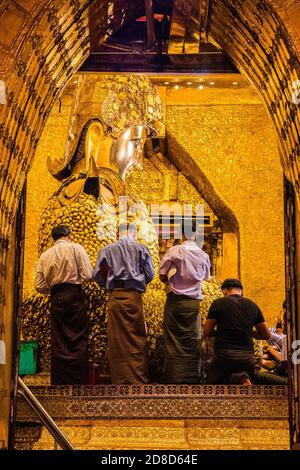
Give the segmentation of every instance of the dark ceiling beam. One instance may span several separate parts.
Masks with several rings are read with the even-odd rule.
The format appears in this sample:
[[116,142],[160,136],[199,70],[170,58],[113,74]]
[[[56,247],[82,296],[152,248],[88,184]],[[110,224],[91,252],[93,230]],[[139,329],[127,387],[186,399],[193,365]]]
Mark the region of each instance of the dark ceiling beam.
[[[186,26],[187,15],[189,11],[185,12],[183,6],[182,0],[174,0],[173,3],[170,32],[170,36],[168,50],[168,54],[178,54],[183,53],[184,49],[184,42]],[[190,0],[188,0],[188,11],[189,7]]]
[[201,44],[207,42],[207,29],[210,4],[210,0],[174,0],[172,14],[169,46],[168,51],[169,54],[178,53],[195,54],[201,50]]
[[114,54],[100,52],[102,53],[92,53],[80,70],[82,72],[101,72],[105,73],[112,72],[163,73],[205,73],[209,74],[216,73],[238,73],[238,71],[225,54],[218,52],[211,52],[196,54],[175,54],[169,55],[165,54],[159,55],[155,53],[139,54],[132,54],[122,53]]
[[153,9],[155,13],[166,14],[170,15],[172,7],[173,0],[152,0],[153,4]]
[[200,10],[201,0],[190,0],[189,9],[189,14],[186,20],[186,27],[184,45],[184,53],[188,54],[192,54],[199,53],[200,47],[200,30],[201,26],[200,21],[201,17],[200,16]]
[[208,36],[209,18],[211,7],[211,0],[201,0],[200,7],[200,43],[204,43],[208,42]]
[[144,0],[145,2],[145,7],[147,30],[147,46],[149,50],[155,49],[154,48],[156,44],[155,35],[155,29],[154,18],[152,0]]

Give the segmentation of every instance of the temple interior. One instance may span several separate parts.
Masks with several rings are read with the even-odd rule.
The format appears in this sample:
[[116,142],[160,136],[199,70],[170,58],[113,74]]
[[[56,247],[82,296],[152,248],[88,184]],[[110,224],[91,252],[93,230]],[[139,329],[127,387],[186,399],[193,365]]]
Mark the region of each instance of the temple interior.
[[[282,316],[281,310],[284,294],[283,177],[273,129],[263,104],[253,87],[239,74],[197,76],[149,75],[150,83],[155,85],[163,106],[163,115],[157,136],[148,139],[140,168],[134,166],[126,175],[125,184],[128,196],[144,203],[150,218],[150,204],[180,205],[190,204],[195,215],[197,204],[203,204],[204,247],[210,257],[212,265],[212,281],[207,283],[205,300],[201,305],[202,324],[213,299],[221,296],[220,283],[227,277],[241,277],[245,287],[245,295],[255,300],[261,307],[271,326]],[[96,212],[97,190],[93,189],[93,179],[82,191],[87,199],[81,202],[80,217],[75,206],[65,206],[67,212],[59,212],[49,201],[62,185],[49,171],[47,160],[57,161],[64,156],[69,129],[74,119],[76,96],[81,85],[81,103],[85,119],[101,114],[107,93],[107,84],[121,75],[77,74],[67,86],[53,107],[40,140],[33,165],[29,173],[27,185],[24,275],[24,305],[22,321],[22,338],[38,341],[40,348],[40,371],[49,370],[50,327],[49,322],[49,297],[34,293],[34,274],[38,255],[51,245],[50,228],[57,221],[71,223],[74,239],[85,246],[94,264],[100,247],[110,241],[109,237],[98,243],[95,237],[97,221],[92,220]],[[159,365],[161,361],[162,324],[165,294],[163,285],[156,277],[145,295],[145,308],[149,329],[149,353],[152,359],[152,380],[159,380]],[[103,380],[108,380],[106,366],[106,328],[105,293],[99,293],[93,282],[90,288],[90,357],[99,365]],[[176,217],[163,224],[157,213],[151,213],[151,222],[156,232],[146,240],[157,268],[159,258],[176,240]],[[170,233],[168,239],[164,239],[163,234],[166,227]],[[96,206],[90,211],[91,199]]]
[[[28,399],[27,386],[77,449],[183,449],[300,449],[299,401],[300,375],[299,363],[291,363],[291,344],[300,337],[300,229],[299,206],[300,175],[299,154],[300,0],[4,0],[0,2],[0,342],[0,449],[57,449],[57,440],[52,427],[46,426]],[[115,227],[125,212],[118,204],[119,196],[126,196],[131,221],[138,224],[138,240],[149,248],[157,272],[143,297],[148,331],[147,345],[151,384],[118,386],[111,383],[107,355],[107,293],[93,281],[83,287],[88,306],[90,375],[88,385],[50,386],[50,297],[34,291],[35,268],[40,254],[51,245],[51,227],[62,222],[71,227],[73,240],[83,245],[94,265],[99,250],[116,239]],[[159,260],[169,247],[178,243],[177,230],[183,222],[182,214],[188,204],[191,218],[203,227],[204,247],[211,260],[211,280],[203,283],[204,299],[199,306],[202,326],[212,301],[222,295],[221,282],[228,277],[241,278],[245,295],[258,303],[270,327],[283,317],[282,302],[287,300],[288,386],[239,386],[207,384],[206,368],[214,347],[209,339],[201,342],[201,375],[199,384],[161,384],[163,348],[162,325],[166,291],[157,274]],[[117,137],[133,126],[141,133],[130,138],[140,156],[129,169],[110,161],[109,156]],[[38,343],[37,374],[22,375],[25,384],[19,385],[20,341]],[[163,216],[164,208],[172,213],[169,219]]]

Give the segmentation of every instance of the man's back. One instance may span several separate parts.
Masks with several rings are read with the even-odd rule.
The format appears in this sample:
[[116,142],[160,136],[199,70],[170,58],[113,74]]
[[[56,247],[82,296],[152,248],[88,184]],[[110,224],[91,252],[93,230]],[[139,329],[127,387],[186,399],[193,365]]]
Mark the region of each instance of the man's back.
[[119,279],[127,279],[129,272],[134,279],[141,273],[142,263],[142,259],[144,255],[145,251],[145,247],[139,243],[134,240],[127,238],[123,238],[112,244],[104,248],[106,260],[114,274],[115,277]]
[[85,249],[79,244],[64,240],[58,240],[53,246],[45,251],[41,256],[37,265],[36,288],[39,292],[47,292],[44,290],[56,284],[67,283],[76,284],[80,284],[87,280],[91,279],[92,273],[92,267]]
[[178,295],[186,295],[187,297],[202,299],[201,288],[201,281],[210,279],[210,263],[209,256],[193,241],[187,240],[180,245],[170,248],[162,260],[159,271],[160,274],[167,274],[170,268],[176,268],[176,273],[171,278],[170,282],[172,291]]
[[254,326],[265,321],[262,313],[258,306],[252,301],[250,299],[237,295],[229,295],[214,301],[211,305],[207,319],[216,319],[217,330],[216,334],[215,347],[216,350],[225,349],[233,349],[253,351],[252,331]]
[[62,270],[66,272],[71,265],[74,269],[75,255],[76,251],[81,249],[81,245],[73,242],[58,241],[51,247],[46,250],[41,256],[41,258],[43,261],[45,269],[49,274]]

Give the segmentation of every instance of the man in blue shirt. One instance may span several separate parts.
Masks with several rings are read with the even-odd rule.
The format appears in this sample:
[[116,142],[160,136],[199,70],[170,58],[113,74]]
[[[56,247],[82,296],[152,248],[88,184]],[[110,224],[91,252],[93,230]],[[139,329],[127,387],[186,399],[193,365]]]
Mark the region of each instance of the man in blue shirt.
[[147,285],[154,278],[154,270],[150,253],[146,247],[136,241],[136,228],[134,224],[130,224],[127,232],[127,224],[120,224],[119,229],[119,240],[105,247],[100,251],[93,274],[94,280],[109,291],[108,306],[108,355],[112,384],[137,384],[148,383],[149,379],[146,348],[147,329],[143,309],[142,293],[144,293]]

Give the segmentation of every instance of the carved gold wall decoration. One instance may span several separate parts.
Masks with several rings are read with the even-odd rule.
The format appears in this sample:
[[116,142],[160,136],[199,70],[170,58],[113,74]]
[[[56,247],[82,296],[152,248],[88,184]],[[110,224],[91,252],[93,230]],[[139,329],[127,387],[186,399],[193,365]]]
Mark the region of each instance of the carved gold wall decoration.
[[[102,424],[81,426],[62,425],[62,430],[74,444],[76,449],[89,450],[149,450],[185,450],[289,450],[289,432],[285,423],[285,428],[273,429],[274,423],[272,419],[268,421],[265,428],[257,427],[259,425],[254,422],[250,428],[242,421],[235,424],[229,423],[221,425],[212,421],[200,422],[189,428],[189,421],[179,421],[175,423],[169,420],[157,420],[149,424],[144,422],[134,420],[125,424],[112,420],[109,427]],[[34,450],[51,450],[55,447],[53,439],[44,427],[39,441],[36,433],[27,437],[29,433],[20,434],[18,439],[19,447],[24,450],[30,448]],[[277,427],[278,422],[274,425]]]

